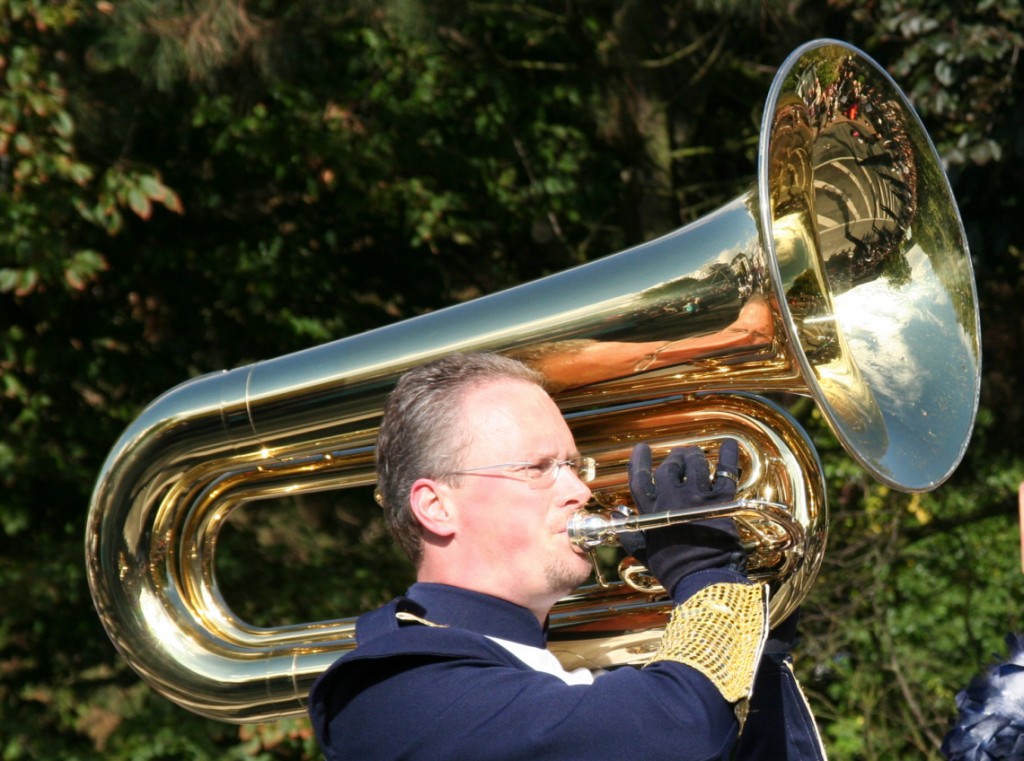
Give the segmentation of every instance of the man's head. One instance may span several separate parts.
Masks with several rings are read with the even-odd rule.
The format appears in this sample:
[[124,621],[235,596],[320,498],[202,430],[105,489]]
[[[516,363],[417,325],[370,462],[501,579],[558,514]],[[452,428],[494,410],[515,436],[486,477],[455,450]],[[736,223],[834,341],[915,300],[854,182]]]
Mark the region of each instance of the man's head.
[[487,382],[502,379],[516,379],[543,387],[544,376],[520,362],[500,355],[482,354],[454,354],[413,369],[402,376],[387,401],[376,449],[378,492],[392,535],[414,563],[418,563],[422,547],[422,531],[409,505],[410,488],[421,477],[440,478],[446,473],[459,469],[470,432],[466,430],[462,414],[463,398],[468,389]]
[[590,565],[569,543],[564,530],[569,513],[585,504],[591,493],[571,466],[554,466],[543,479],[530,480],[530,469],[505,465],[569,460],[580,455],[560,411],[542,387],[543,377],[519,362],[494,354],[453,355],[410,371],[399,381],[386,406],[376,454],[380,496],[392,533],[417,565],[422,579],[461,584],[510,599],[516,595],[499,593],[505,587],[516,587],[524,598],[512,600],[539,610],[538,600],[552,601],[585,580]]

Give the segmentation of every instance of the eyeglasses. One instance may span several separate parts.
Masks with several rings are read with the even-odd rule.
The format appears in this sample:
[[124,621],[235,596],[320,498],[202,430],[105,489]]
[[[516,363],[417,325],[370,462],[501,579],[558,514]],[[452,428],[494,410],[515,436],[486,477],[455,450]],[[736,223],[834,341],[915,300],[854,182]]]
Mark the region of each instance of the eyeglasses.
[[596,474],[596,462],[592,457],[578,457],[562,460],[552,457],[545,457],[533,462],[511,462],[449,472],[443,475],[471,475],[490,470],[505,469],[522,477],[530,489],[546,488],[552,485],[557,478],[560,468],[564,466],[570,468],[582,482],[591,482]]

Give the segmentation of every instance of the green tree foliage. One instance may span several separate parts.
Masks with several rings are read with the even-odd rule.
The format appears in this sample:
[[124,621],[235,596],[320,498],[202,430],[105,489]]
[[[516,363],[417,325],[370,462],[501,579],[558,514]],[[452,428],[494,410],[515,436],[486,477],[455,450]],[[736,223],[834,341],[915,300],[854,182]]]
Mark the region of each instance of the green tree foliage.
[[[753,177],[762,105],[774,70],[797,44],[821,35],[849,39],[886,65],[924,117],[954,185],[974,255],[985,342],[982,411],[964,463],[950,482],[932,494],[908,496],[873,483],[843,454],[809,405],[794,403],[826,462],[834,518],[826,564],[805,609],[798,664],[833,759],[938,758],[938,745],[955,714],[954,693],[1002,651],[1002,635],[1021,626],[1022,582],[1013,497],[1024,470],[1016,435],[1024,419],[1016,357],[1024,320],[1019,210],[1024,152],[1019,76],[1023,21],[1019,2],[944,3],[937,0],[807,3],[695,0],[508,3],[228,0],[0,0],[0,675],[0,749],[4,758],[130,759],[317,758],[308,725],[303,718],[239,727],[199,719],[155,694],[117,656],[92,609],[82,559],[84,522],[92,483],[115,439],[143,405],[180,380],[361,332],[597,258],[693,221],[746,188]],[[254,623],[273,624],[349,614],[401,589],[407,576],[363,490],[238,511],[224,531],[218,575],[232,607]]]

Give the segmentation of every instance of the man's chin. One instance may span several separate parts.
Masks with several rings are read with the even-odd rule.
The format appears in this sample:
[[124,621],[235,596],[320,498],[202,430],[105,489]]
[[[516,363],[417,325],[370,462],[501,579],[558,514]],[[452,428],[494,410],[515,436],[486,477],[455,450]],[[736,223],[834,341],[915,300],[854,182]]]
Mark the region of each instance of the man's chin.
[[589,561],[585,556],[577,555],[564,563],[552,564],[547,570],[548,580],[552,589],[557,590],[563,595],[569,594],[588,580],[592,569]]

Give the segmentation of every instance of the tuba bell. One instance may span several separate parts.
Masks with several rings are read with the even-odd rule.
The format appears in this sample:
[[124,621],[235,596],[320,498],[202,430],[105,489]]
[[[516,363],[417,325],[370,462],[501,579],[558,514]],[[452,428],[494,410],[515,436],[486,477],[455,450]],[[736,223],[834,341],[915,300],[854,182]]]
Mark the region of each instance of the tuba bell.
[[[249,722],[302,713],[314,678],[354,645],[354,618],[261,628],[243,621],[227,606],[215,581],[214,558],[219,530],[234,508],[282,495],[374,484],[373,447],[385,397],[404,370],[454,351],[496,351],[521,358],[544,373],[582,452],[599,461],[593,499],[604,512],[630,503],[624,470],[632,444],[647,440],[658,456],[674,446],[696,444],[710,451],[726,436],[740,443],[739,528],[751,547],[751,568],[770,584],[772,620],[778,623],[805,598],[823,559],[828,520],[822,466],[807,434],[783,408],[759,394],[786,392],[810,396],[847,453],[879,481],[900,491],[930,491],[948,478],[964,454],[976,414],[980,379],[980,334],[974,282],[962,224],[946,178],[927,134],[900,90],[875,62],[847,44],[823,39],[801,46],[785,61],[770,87],[761,129],[757,180],[747,192],[706,217],[661,238],[525,285],[322,346],[187,381],[154,400],[125,431],[97,476],[85,537],[88,580],[98,614],[119,653],[154,689],[185,708],[222,721]],[[552,610],[550,647],[567,666],[608,666],[642,661],[666,620],[667,603],[658,593],[617,582],[580,588]]]

